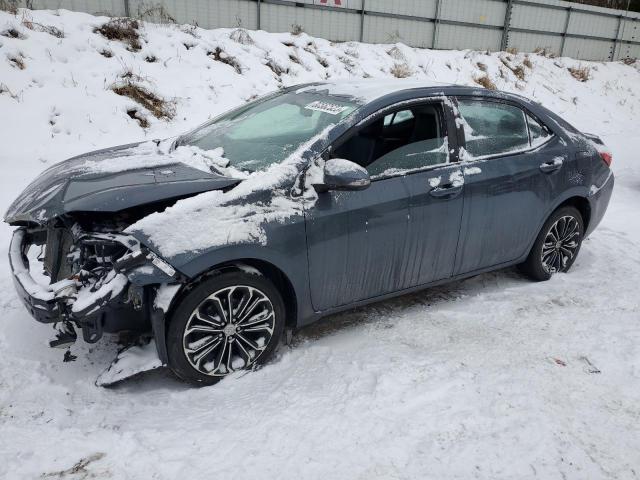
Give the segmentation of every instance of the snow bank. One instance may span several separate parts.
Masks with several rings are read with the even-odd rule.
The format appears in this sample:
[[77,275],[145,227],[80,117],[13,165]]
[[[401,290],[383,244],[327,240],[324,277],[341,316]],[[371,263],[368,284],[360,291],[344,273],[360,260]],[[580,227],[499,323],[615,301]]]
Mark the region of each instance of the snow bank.
[[[457,51],[435,51],[411,48],[404,45],[368,45],[355,42],[335,43],[304,34],[276,33],[230,29],[206,30],[191,26],[139,23],[140,49],[132,52],[124,42],[108,40],[94,30],[106,22],[108,18],[61,10],[56,12],[20,10],[17,17],[0,11],[0,32],[13,29],[20,33],[18,38],[0,37],[0,109],[4,119],[1,135],[6,156],[16,162],[26,161],[37,168],[86,151],[126,143],[170,137],[184,132],[235,106],[284,86],[316,81],[368,78],[388,79],[416,86],[449,83],[475,85],[480,75],[488,75],[499,89],[521,94],[537,101],[566,118],[580,129],[590,131],[594,117],[605,124],[613,122],[634,122],[637,116],[634,85],[639,81],[638,67],[615,63],[588,62],[537,55]],[[158,118],[134,99],[116,94],[112,88],[124,80],[143,86],[165,102],[171,102],[176,110],[172,119]],[[27,28],[28,22],[55,27],[65,33],[63,38]],[[567,69],[589,67],[591,79],[586,82],[578,82]],[[399,80],[391,74],[397,63],[405,64],[412,73],[410,78]],[[379,84],[370,88],[363,87],[359,94],[364,100],[380,95]],[[524,80],[519,79],[502,61],[523,66]],[[19,68],[11,58],[21,57],[24,68]],[[334,86],[332,93],[340,94],[340,86]],[[149,126],[144,129],[140,124],[141,117]]]
[[[116,353],[116,344],[74,345],[75,362],[63,363],[61,351],[46,348],[51,329],[32,320],[14,293],[6,255],[0,255],[1,318],[0,339],[0,477],[13,480],[64,476],[70,478],[201,478],[212,473],[221,478],[325,479],[330,478],[629,479],[637,479],[640,351],[638,287],[640,280],[640,179],[638,117],[640,110],[640,74],[635,66],[528,55],[532,68],[525,66],[525,80],[519,80],[500,60],[504,53],[427,51],[396,45],[335,44],[308,36],[142,24],[141,50],[133,52],[92,32],[107,19],[78,13],[26,12],[33,22],[60,28],[63,39],[21,27],[22,17],[0,12],[0,32],[16,27],[25,38],[0,37],[0,205],[6,205],[45,167],[70,156],[113,145],[175,136],[234,106],[283,85],[329,79],[375,77],[392,78],[393,64],[405,61],[413,76],[409,81],[472,84],[477,76],[488,74],[499,88],[528,96],[568,119],[578,128],[602,136],[613,152],[616,188],[603,223],[584,245],[571,273],[543,283],[530,283],[511,270],[491,273],[338,316],[302,333],[297,343],[257,372],[241,373],[211,388],[190,389],[161,373],[107,392],[92,385]],[[147,79],[144,84],[164,99],[176,101],[172,120],[158,120],[131,99],[117,95],[110,88],[128,68]],[[571,77],[567,67],[591,67],[591,79],[582,83]],[[217,47],[236,60],[240,69],[214,59]],[[126,112],[133,108],[150,121],[147,130]],[[0,224],[0,241],[8,246],[11,228]],[[524,54],[510,55],[512,65],[524,62]],[[22,58],[23,70],[8,57]]]

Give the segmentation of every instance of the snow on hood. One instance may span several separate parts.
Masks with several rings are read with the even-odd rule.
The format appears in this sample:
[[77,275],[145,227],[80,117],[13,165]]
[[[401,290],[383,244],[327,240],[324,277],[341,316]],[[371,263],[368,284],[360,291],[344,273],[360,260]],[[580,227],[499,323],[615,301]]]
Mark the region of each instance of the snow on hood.
[[[74,164],[71,173],[118,173],[131,170],[154,168],[181,163],[196,169],[211,173],[212,169],[216,171],[235,178],[243,178],[247,175],[239,170],[229,166],[229,161],[224,158],[224,152],[222,148],[205,151],[197,147],[186,145],[182,145],[172,150],[175,137],[161,141],[150,141],[139,144],[121,151],[119,155],[106,158],[90,157],[83,161]],[[79,159],[84,159],[82,155]]]
[[59,163],[43,172],[19,195],[6,212],[4,220],[10,223],[21,222],[43,223],[62,214],[80,210],[93,211],[114,211],[175,196],[183,196],[226,187],[246,177],[246,173],[230,166],[221,147],[206,152],[194,146],[180,146],[172,150],[173,138],[160,142],[154,141],[117,147],[88,153]]
[[[316,195],[312,188],[306,189],[301,196],[292,197],[291,191],[304,163],[308,159],[306,154],[312,151],[315,144],[324,140],[334,125],[330,125],[321,132],[299,146],[287,159],[264,170],[251,173],[245,180],[233,189],[226,192],[212,191],[179,201],[164,211],[151,214],[128,227],[124,232],[132,234],[154,247],[164,257],[173,257],[184,253],[197,252],[219,246],[246,243],[268,244],[264,225],[271,222],[282,222],[302,213],[302,199],[315,201]],[[314,161],[312,168],[319,169],[320,165]]]

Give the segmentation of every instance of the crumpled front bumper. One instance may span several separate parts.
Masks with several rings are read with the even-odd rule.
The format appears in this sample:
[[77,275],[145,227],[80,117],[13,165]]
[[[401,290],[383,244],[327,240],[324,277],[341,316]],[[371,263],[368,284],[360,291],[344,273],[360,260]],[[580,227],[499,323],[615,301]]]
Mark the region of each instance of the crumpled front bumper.
[[44,323],[53,323],[61,320],[61,310],[59,302],[51,285],[44,286],[35,281],[31,275],[25,249],[28,245],[28,234],[26,230],[21,228],[15,231],[12,238],[9,250],[9,259],[15,287],[19,297],[32,316],[38,321]]
[[[63,321],[72,321],[80,324],[83,328],[83,334],[94,331],[93,327],[104,312],[122,306],[123,299],[133,282],[139,285],[141,281],[140,276],[133,274],[130,279],[128,275],[143,265],[152,265],[154,274],[150,275],[154,282],[159,279],[174,280],[179,275],[172,267],[152,253],[141,248],[137,241],[127,236],[111,234],[91,234],[92,238],[121,241],[131,250],[118,261],[113,273],[100,287],[93,291],[87,288],[79,288],[74,279],[67,279],[48,285],[44,285],[35,280],[30,272],[27,254],[28,249],[34,242],[30,232],[24,228],[19,228],[14,232],[9,251],[9,259],[16,290],[21,300],[34,319],[43,323],[53,323]],[[85,335],[85,340],[96,341],[101,335],[96,336],[92,334]]]

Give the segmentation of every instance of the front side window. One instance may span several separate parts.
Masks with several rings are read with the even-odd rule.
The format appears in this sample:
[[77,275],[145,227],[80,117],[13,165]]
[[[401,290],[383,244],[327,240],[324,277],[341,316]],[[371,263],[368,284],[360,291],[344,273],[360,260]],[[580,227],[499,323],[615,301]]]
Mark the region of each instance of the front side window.
[[344,143],[334,150],[332,157],[337,158],[345,158],[365,167],[373,178],[378,178],[405,173],[448,162],[448,150],[445,130],[442,121],[442,110],[440,104],[423,104],[404,108],[380,118],[362,128]]
[[473,157],[482,157],[515,152],[529,148],[530,144],[528,130],[524,112],[520,108],[502,103],[473,100],[459,99],[458,106],[465,135],[466,151]]
[[232,167],[251,172],[264,169],[273,164],[283,161],[301,145],[331,125],[338,123],[357,108],[358,104],[323,94],[300,92],[290,92],[263,100],[256,101],[238,110],[233,111],[179,139],[179,145],[192,145],[206,151],[222,147],[224,156]]

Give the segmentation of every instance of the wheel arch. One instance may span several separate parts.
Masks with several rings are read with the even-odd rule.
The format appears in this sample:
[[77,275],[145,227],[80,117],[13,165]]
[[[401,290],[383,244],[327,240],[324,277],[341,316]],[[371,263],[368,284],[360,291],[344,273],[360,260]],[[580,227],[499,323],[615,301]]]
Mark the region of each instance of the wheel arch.
[[592,208],[589,199],[579,191],[574,190],[561,199],[550,209],[546,213],[535,231],[535,235],[530,240],[524,254],[520,257],[519,261],[524,261],[529,255],[542,228],[549,218],[560,208],[567,206],[572,206],[580,212],[583,222],[584,231],[586,232],[590,223],[592,215]]
[[586,232],[590,223],[592,212],[591,206],[589,200],[584,197],[576,195],[566,199],[555,208],[550,214],[550,216],[554,212],[560,208],[568,206],[572,206],[580,212],[583,222],[584,231]]
[[165,314],[165,329],[170,321],[171,316],[176,307],[185,296],[205,279],[227,271],[244,271],[248,273],[260,274],[271,281],[281,294],[285,306],[286,318],[285,328],[295,329],[298,321],[298,295],[292,282],[285,272],[272,263],[262,259],[252,258],[240,258],[234,260],[224,261],[212,266],[191,279],[181,287],[171,301],[170,305]]

